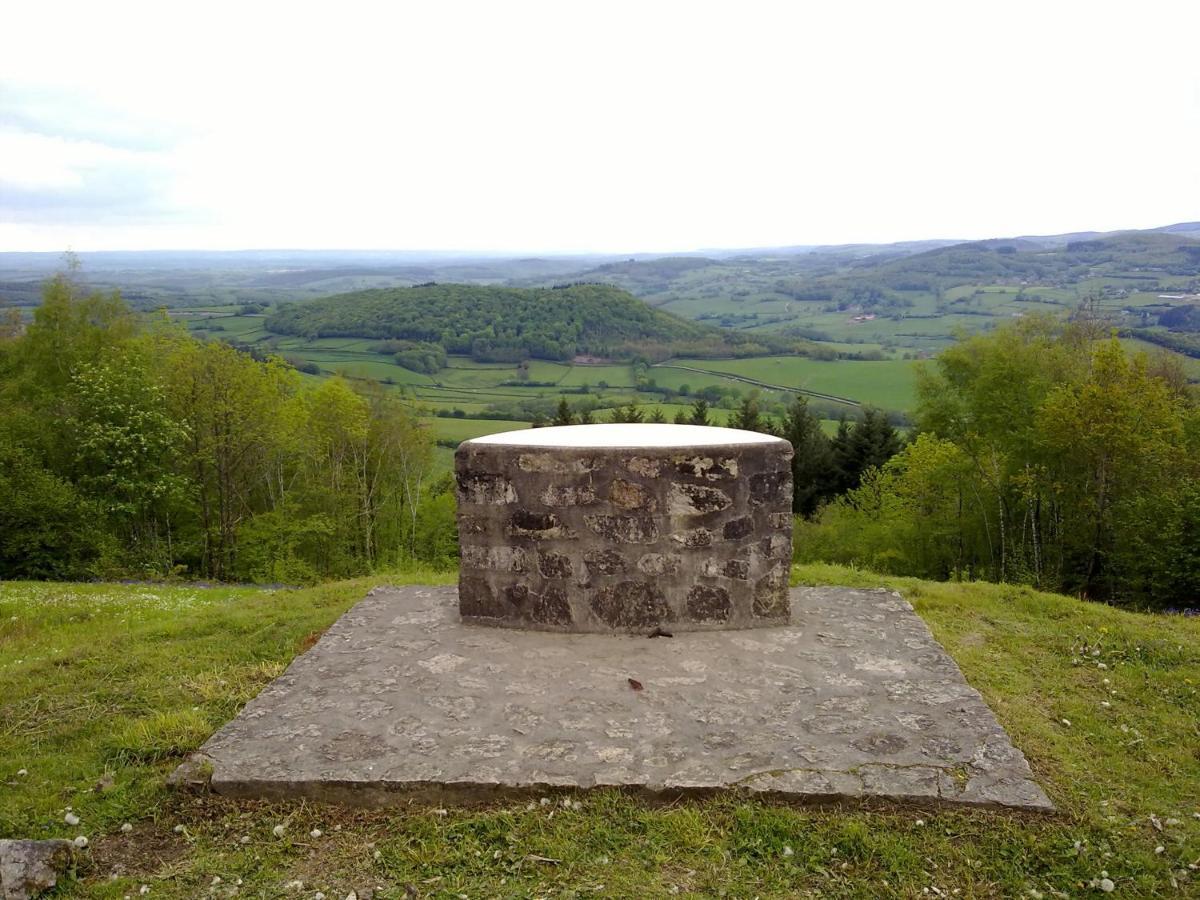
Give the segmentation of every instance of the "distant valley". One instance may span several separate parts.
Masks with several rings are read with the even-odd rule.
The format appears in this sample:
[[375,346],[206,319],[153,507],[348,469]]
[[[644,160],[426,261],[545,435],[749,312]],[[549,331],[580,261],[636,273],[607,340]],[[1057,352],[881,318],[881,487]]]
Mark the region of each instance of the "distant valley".
[[[338,373],[400,391],[424,412],[442,444],[550,416],[561,398],[601,419],[616,409],[637,403],[647,416],[670,419],[702,397],[719,411],[755,391],[765,411],[780,410],[794,392],[806,393],[831,430],[861,405],[879,406],[902,423],[914,399],[915,361],[934,355],[960,332],[977,332],[1030,314],[1074,315],[1082,306],[1134,347],[1171,354],[1189,379],[1200,383],[1200,222],[1143,231],[1036,236],[968,242],[938,241],[708,252],[673,256],[510,258],[376,252],[249,251],[242,253],[99,253],[82,255],[81,278],[100,289],[116,288],[137,309],[165,308],[197,334],[282,356],[311,378]],[[42,280],[61,265],[56,254],[0,254],[0,304],[30,313]]]

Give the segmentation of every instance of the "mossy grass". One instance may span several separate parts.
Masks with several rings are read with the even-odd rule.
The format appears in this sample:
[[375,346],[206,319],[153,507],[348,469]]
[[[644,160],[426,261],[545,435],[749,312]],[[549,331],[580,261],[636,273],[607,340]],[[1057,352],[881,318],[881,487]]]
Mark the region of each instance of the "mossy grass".
[[[0,837],[90,836],[89,858],[62,895],[123,898],[148,885],[152,896],[314,896],[319,889],[331,898],[371,889],[377,897],[706,896],[987,897],[1098,895],[1099,879],[1110,878],[1121,896],[1200,896],[1200,809],[1200,620],[1141,614],[1013,586],[922,582],[832,566],[801,566],[794,582],[894,588],[908,598],[998,715],[1060,810],[1053,816],[894,807],[793,808],[730,797],[654,806],[613,791],[465,809],[420,806],[374,812],[308,804],[243,803],[171,793],[163,781],[174,766],[319,637],[322,631],[377,583],[450,583],[453,573],[392,574],[295,590],[218,587],[9,583],[0,585]],[[83,822],[74,828],[63,821],[68,805]]]

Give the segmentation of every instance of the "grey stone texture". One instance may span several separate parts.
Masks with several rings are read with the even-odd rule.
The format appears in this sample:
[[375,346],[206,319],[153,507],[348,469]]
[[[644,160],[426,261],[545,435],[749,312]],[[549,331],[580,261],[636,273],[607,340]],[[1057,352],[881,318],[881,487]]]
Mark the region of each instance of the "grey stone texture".
[[73,867],[75,860],[75,849],[70,841],[60,839],[42,840],[7,840],[0,840],[0,900],[26,900],[39,896],[55,887],[59,878]]
[[[880,799],[1048,810],[1052,806],[992,713],[906,601],[891,592],[825,588],[792,589],[789,623],[770,629],[681,632],[672,637],[543,633],[475,627],[460,622],[454,588],[405,587],[373,590],[202,748],[188,770],[210,772],[213,791],[238,797],[307,798],[372,805],[399,804],[412,799],[457,802],[614,786],[656,799],[728,791],[799,801]],[[702,595],[697,605],[721,604],[715,595]]]
[[473,623],[553,631],[639,633],[771,626],[787,620],[787,577],[791,559],[791,445],[783,439],[756,443],[653,447],[547,447],[465,441],[455,454],[461,559],[459,590],[462,618]]

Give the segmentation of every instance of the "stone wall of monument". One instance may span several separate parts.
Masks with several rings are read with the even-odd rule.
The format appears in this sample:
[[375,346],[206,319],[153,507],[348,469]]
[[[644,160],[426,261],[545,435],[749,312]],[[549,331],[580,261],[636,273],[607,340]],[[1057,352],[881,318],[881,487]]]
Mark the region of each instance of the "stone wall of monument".
[[546,448],[464,443],[456,455],[460,542],[460,607],[464,621],[562,631],[641,632],[772,625],[787,621],[792,529],[791,446],[783,440],[723,447],[611,449],[599,448]]

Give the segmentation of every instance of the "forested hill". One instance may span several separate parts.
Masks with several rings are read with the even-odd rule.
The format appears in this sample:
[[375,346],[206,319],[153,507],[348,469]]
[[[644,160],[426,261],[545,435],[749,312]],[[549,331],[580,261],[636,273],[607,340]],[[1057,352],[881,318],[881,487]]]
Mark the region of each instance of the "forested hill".
[[363,290],[285,306],[265,321],[268,331],[307,337],[356,337],[405,340],[440,345],[446,353],[469,355],[479,360],[509,361],[527,358],[566,360],[581,355],[616,358],[694,353],[710,355],[748,355],[794,349],[796,341],[735,335],[656,310],[617,286],[597,284],[578,284],[549,288],[518,288],[464,284],[431,284],[402,288]]

